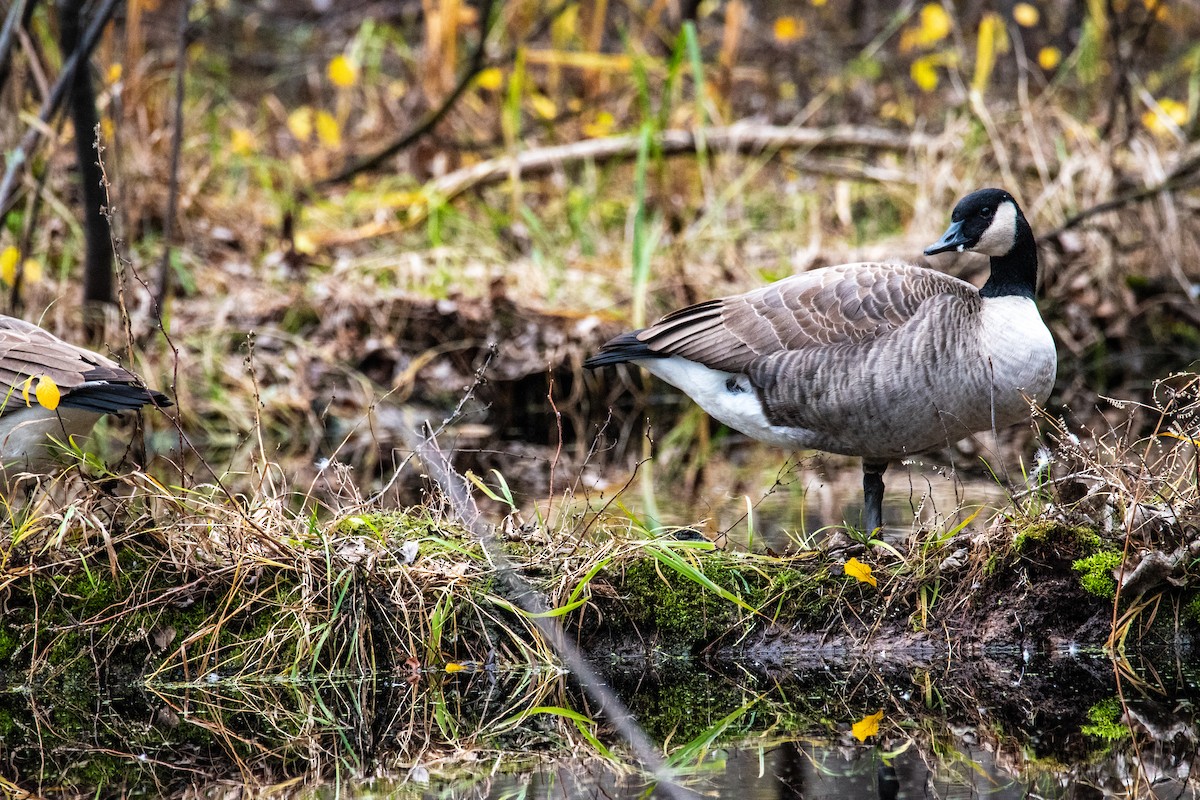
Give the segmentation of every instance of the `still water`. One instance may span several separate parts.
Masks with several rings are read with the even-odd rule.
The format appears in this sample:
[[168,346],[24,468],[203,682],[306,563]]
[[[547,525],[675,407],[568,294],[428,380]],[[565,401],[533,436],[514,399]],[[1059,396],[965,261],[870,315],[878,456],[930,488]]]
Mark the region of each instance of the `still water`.
[[[775,674],[751,665],[679,661],[639,666],[596,654],[607,683],[628,704],[641,727],[669,761],[677,784],[692,796],[733,800],[800,798],[1197,798],[1200,680],[1194,657],[1166,651],[1153,660],[1113,662],[1103,654],[995,652],[967,663],[925,662],[898,653],[869,663],[827,663]],[[320,684],[112,686],[91,697],[79,687],[65,696],[0,685],[0,796],[232,798],[250,796],[342,798],[637,798],[669,796],[642,775],[600,713],[562,672],[476,672],[428,674]]]
[[[908,667],[861,670],[830,668],[767,679],[692,671],[692,685],[681,691],[674,676],[616,676],[614,682],[673,760],[677,783],[690,796],[744,800],[799,798],[1062,798],[1123,797],[1195,798],[1200,785],[1193,773],[1198,758],[1195,702],[1200,696],[1200,675],[1184,662],[1116,666],[1102,655],[1011,655],[984,660],[970,668]],[[357,785],[320,788],[319,796],[458,798],[636,798],[669,796],[628,766],[593,758],[536,760],[524,752],[480,754],[476,768],[446,780],[418,763],[401,775]],[[878,730],[862,737],[861,720],[878,715]],[[690,707],[663,710],[662,701],[691,697]]]

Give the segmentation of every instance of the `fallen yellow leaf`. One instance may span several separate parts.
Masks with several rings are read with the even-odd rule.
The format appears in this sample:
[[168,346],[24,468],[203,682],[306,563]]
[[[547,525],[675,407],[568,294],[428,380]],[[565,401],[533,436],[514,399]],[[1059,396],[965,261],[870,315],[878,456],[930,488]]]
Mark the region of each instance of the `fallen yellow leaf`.
[[50,410],[54,410],[58,407],[61,397],[61,393],[55,381],[51,378],[47,376],[42,376],[38,382],[35,392],[36,399],[40,405]]
[[0,252],[0,279],[6,284],[10,286],[14,285],[16,278],[16,268],[19,260],[20,254],[18,250],[15,246],[9,245]]
[[884,716],[883,709],[865,717],[860,721],[853,723],[851,731],[852,735],[861,742],[864,742],[868,737],[877,735],[879,730],[880,724]]
[[935,66],[936,60],[933,56],[925,56],[915,60],[910,69],[910,75],[919,88],[926,93],[931,92],[937,87],[939,80]]
[[502,72],[499,68],[493,67],[481,71],[476,78],[476,83],[480,88],[491,91],[495,91],[503,87],[504,77]]
[[22,264],[22,274],[24,282],[29,284],[41,282],[43,275],[43,267],[39,260],[32,258],[26,258]]
[[804,21],[793,16],[783,16],[776,18],[773,27],[774,38],[781,43],[790,43],[803,38],[806,32],[806,27]]
[[312,255],[316,253],[317,249],[317,245],[312,236],[304,232],[298,232],[293,239],[293,245],[296,252],[305,255]]
[[343,88],[347,88],[356,84],[358,79],[358,66],[345,55],[336,55],[328,64],[327,73],[330,80],[334,85]]
[[922,7],[917,26],[913,28],[906,28],[902,34],[900,44],[900,52],[908,52],[913,49],[927,49],[947,36],[952,29],[952,22],[949,15],[939,3],[927,3]]
[[122,64],[118,62],[110,65],[106,75],[106,79],[109,84],[115,84],[121,79],[123,72]]
[[1028,28],[1036,26],[1040,18],[1040,14],[1037,8],[1032,4],[1025,2],[1019,2],[1014,6],[1012,14],[1014,19],[1020,26]]
[[308,142],[313,135],[314,123],[314,110],[308,106],[302,106],[289,113],[287,120],[287,126],[294,138],[301,142]]
[[238,155],[245,156],[249,155],[254,151],[256,142],[254,135],[250,130],[238,127],[232,130],[230,136],[230,147],[232,152]]
[[1062,58],[1062,54],[1058,47],[1051,46],[1047,46],[1040,49],[1038,55],[1037,60],[1040,67],[1044,70],[1049,71],[1055,69],[1061,62]]
[[535,93],[530,96],[530,102],[535,113],[541,118],[545,120],[549,120],[554,119],[557,115],[557,109],[556,105],[551,99],[544,95],[539,93]]
[[1168,120],[1176,126],[1182,126],[1188,122],[1188,112],[1187,105],[1171,98],[1164,98],[1157,101],[1157,108],[1146,111],[1142,117],[1143,125],[1156,134],[1166,134],[1171,132],[1172,126],[1168,124]]
[[597,138],[607,136],[613,129],[615,122],[613,115],[607,111],[600,111],[592,122],[588,123],[583,126],[583,132],[587,137]]
[[323,110],[316,113],[315,126],[318,138],[323,145],[332,148],[341,147],[341,133],[337,120],[328,112]]
[[868,583],[874,587],[877,586],[877,580],[872,574],[872,567],[861,562],[857,558],[852,557],[844,564],[844,573],[855,578],[861,582]]
[[463,665],[455,662],[449,662],[446,664],[445,671],[448,673],[455,673],[463,671],[467,668]]

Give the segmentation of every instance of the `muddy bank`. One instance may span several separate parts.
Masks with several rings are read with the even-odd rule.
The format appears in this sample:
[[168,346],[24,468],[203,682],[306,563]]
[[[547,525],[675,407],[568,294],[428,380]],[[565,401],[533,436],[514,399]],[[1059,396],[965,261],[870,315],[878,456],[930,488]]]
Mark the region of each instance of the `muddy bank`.
[[[1183,647],[1200,631],[1200,598],[1182,560],[1177,574],[1167,571],[1130,589],[1154,553],[1134,554],[1124,566],[1118,544],[1088,528],[1038,522],[1014,537],[1007,529],[914,545],[907,554],[857,543],[838,550],[778,555],[719,550],[706,541],[638,536],[595,540],[540,536],[533,527],[509,527],[502,547],[516,574],[537,590],[584,652],[609,653],[643,664],[668,656],[782,667],[824,662],[957,660],[992,651],[1052,652],[1065,648]],[[480,542],[427,510],[350,516],[326,528],[266,542],[226,542],[248,550],[237,560],[220,547],[206,556],[195,549],[221,537],[218,527],[191,545],[175,530],[168,544],[153,531],[132,532],[77,561],[45,561],[22,545],[7,553],[10,567],[24,559],[23,577],[0,585],[0,684],[108,681],[264,680],[283,675],[339,676],[403,670],[416,674],[462,664],[509,666],[557,663],[553,648],[509,596],[508,581]],[[212,560],[210,568],[179,563],[182,555]],[[1127,590],[1118,597],[1118,577]]]

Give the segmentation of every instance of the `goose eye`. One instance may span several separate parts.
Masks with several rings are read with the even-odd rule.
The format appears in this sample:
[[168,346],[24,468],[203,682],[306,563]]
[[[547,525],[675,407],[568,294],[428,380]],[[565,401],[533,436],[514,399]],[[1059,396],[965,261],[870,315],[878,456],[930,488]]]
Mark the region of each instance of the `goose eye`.
[[980,215],[985,218],[989,218],[993,215],[993,210],[989,207],[985,207],[981,210]]

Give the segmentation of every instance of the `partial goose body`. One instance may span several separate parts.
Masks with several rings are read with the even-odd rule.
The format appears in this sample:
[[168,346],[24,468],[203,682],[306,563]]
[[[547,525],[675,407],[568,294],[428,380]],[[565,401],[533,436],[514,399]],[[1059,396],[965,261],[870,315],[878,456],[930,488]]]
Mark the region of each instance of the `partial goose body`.
[[999,190],[981,190],[959,202],[946,235],[926,253],[973,249],[992,256],[992,275],[982,290],[944,273],[908,264],[862,263],[834,266],[797,275],[747,293],[701,303],[670,314],[654,325],[616,337],[585,363],[588,368],[633,361],[689,395],[712,417],[753,438],[791,449],[817,449],[864,458],[868,530],[881,525],[882,473],[888,462],[949,444],[980,430],[997,429],[1029,417],[1031,403],[1044,403],[1054,384],[1057,363],[1054,343],[1034,303],[1037,263],[1033,235],[1011,196]]
[[[35,325],[15,318],[0,316],[0,471],[9,476],[22,472],[46,472],[55,464],[54,440],[65,444],[70,438],[86,435],[103,415],[138,409],[146,405],[168,407],[172,403],[166,395],[145,387],[137,376],[106,357],[64,341]],[[58,391],[58,405],[52,409],[40,404],[36,388],[43,378],[51,379]]]

